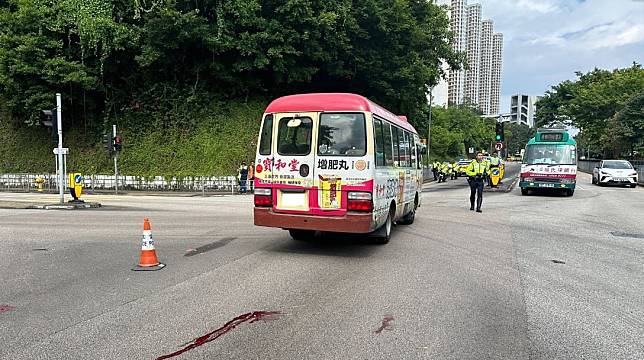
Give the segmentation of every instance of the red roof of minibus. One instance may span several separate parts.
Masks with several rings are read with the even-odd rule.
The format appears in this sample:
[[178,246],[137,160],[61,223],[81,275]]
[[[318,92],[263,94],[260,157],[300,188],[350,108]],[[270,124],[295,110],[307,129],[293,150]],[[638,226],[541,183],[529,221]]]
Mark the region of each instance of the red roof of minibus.
[[370,112],[414,133],[417,133],[413,126],[407,122],[406,116],[398,116],[360,95],[349,93],[313,93],[309,94],[300,94],[281,97],[271,102],[264,113],[286,113],[290,112],[325,111],[361,111]]

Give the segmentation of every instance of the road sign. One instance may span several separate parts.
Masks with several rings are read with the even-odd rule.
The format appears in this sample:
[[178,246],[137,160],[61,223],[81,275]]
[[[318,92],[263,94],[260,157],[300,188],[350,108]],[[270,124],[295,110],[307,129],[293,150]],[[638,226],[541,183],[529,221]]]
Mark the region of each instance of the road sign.
[[473,154],[474,153],[474,149],[473,147],[469,147],[468,152],[469,154]]
[[[61,148],[63,156],[64,155],[68,155],[69,151],[69,148]],[[58,148],[54,148],[53,151],[54,154],[57,155],[58,155]]]
[[498,151],[502,150],[504,147],[504,143],[502,142],[497,142],[495,145],[495,149]]

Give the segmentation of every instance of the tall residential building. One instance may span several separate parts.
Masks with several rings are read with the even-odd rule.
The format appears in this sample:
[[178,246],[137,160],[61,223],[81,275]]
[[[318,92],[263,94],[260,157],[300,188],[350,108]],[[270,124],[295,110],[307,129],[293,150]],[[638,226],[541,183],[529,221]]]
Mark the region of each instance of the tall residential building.
[[490,114],[491,77],[492,69],[492,49],[493,27],[493,22],[490,20],[483,20],[481,27],[480,66],[479,87],[479,93],[478,102],[480,111],[484,114]]
[[[452,44],[453,49],[458,52],[465,52],[467,44],[466,42],[467,38],[466,26],[467,14],[466,10],[467,0],[452,0],[449,13],[450,17],[450,30],[454,31],[455,35]],[[448,87],[448,104],[460,104],[463,102],[465,79],[465,72],[461,70],[449,72]]]
[[536,103],[542,97],[536,96],[531,96],[523,94],[512,95],[510,106],[509,122],[525,124],[532,128],[535,126]]
[[492,54],[491,86],[490,97],[490,114],[498,114],[500,111],[500,95],[501,83],[502,61],[503,35],[500,32],[493,35]]
[[456,35],[451,45],[455,51],[465,53],[468,65],[468,70],[449,71],[446,83],[442,82],[435,88],[440,89],[447,89],[446,99],[437,98],[437,103],[446,102],[450,105],[458,105],[466,103],[475,105],[486,115],[499,113],[502,63],[502,34],[494,32],[493,20],[482,20],[482,9],[480,4],[467,5],[467,0],[436,0],[437,5],[448,5],[448,14],[450,18],[450,29]]
[[471,104],[479,104],[479,78],[481,47],[481,4],[473,4],[467,6],[467,25],[466,29],[467,33],[466,37],[467,41],[466,51],[468,68],[465,72],[464,102]]

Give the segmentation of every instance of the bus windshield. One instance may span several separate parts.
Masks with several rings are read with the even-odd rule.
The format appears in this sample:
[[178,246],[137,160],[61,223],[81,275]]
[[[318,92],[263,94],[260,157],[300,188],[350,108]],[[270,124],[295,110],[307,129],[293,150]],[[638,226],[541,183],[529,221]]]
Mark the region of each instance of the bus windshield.
[[576,150],[574,145],[554,144],[534,144],[532,145],[528,145],[526,149],[525,160],[524,162],[530,165],[540,164],[555,165],[572,165],[576,164]]

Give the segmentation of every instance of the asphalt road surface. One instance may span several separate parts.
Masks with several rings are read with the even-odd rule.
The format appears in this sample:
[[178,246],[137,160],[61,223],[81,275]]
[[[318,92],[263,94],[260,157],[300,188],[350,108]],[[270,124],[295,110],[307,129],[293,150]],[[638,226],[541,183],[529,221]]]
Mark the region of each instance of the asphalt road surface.
[[[176,359],[644,359],[644,189],[598,187],[590,184],[590,176],[580,173],[578,190],[572,198],[548,194],[521,196],[518,188],[508,193],[485,193],[482,215],[469,211],[469,192],[464,179],[428,185],[414,225],[395,227],[391,242],[381,247],[358,237],[340,236],[297,243],[284,230],[253,227],[251,196],[176,197],[106,196],[97,198],[107,207],[94,210],[58,211],[0,209],[0,359],[154,359],[186,348]],[[150,217],[158,256],[168,267],[156,272],[131,272],[138,259],[143,218]],[[0,193],[0,200],[24,196]]]

